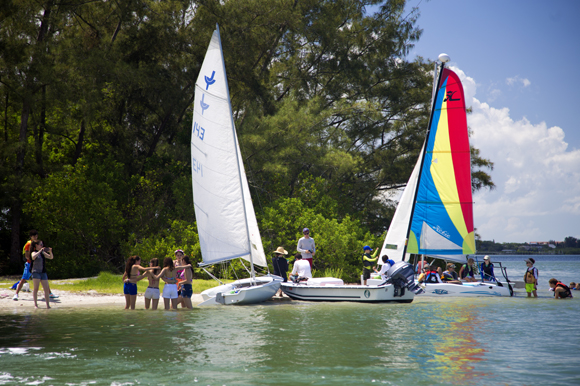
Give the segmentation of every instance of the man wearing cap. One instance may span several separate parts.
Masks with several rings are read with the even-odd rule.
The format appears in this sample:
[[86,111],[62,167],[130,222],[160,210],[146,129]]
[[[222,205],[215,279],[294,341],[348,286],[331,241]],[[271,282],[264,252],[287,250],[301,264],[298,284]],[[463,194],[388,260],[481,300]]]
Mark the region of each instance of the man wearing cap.
[[363,254],[362,258],[363,264],[363,275],[364,285],[367,285],[367,281],[370,277],[371,272],[374,270],[375,266],[373,265],[378,259],[377,255],[380,249],[377,249],[373,255],[370,255],[372,248],[368,245],[363,247]]
[[300,238],[297,245],[297,251],[301,253],[303,259],[307,261],[310,265],[311,270],[312,268],[312,263],[313,257],[315,253],[315,244],[314,240],[310,236],[310,232],[308,228],[304,228],[303,233],[304,237]]
[[488,281],[491,282],[496,282],[496,278],[495,277],[493,267],[495,266],[490,262],[490,258],[487,254],[484,258],[484,262],[481,265],[480,273],[481,273],[482,282]]
[[537,268],[533,266],[535,264],[535,260],[532,258],[530,258],[525,260],[527,267],[526,273],[524,275],[524,281],[527,294],[527,298],[532,296],[537,297],[538,272]]

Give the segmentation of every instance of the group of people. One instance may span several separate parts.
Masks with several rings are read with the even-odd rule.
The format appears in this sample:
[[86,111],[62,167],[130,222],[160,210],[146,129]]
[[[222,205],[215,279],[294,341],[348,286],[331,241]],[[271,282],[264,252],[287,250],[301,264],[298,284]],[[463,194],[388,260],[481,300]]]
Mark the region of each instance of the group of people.
[[52,248],[44,246],[43,240],[39,240],[38,231],[33,229],[29,233],[29,239],[23,248],[23,253],[25,261],[24,271],[21,279],[12,287],[17,289],[13,299],[17,302],[19,293],[27,282],[32,278],[33,286],[33,297],[35,308],[38,308],[38,291],[41,284],[44,291],[44,296],[47,308],[51,308],[49,303],[50,299],[55,299],[59,296],[51,293],[46,268],[46,259],[54,259]]
[[[152,308],[153,310],[157,310],[160,297],[163,297],[165,310],[176,309],[180,304],[184,308],[193,309],[191,298],[193,294],[192,284],[193,274],[193,269],[191,263],[190,258],[184,254],[183,250],[179,249],[174,252],[175,261],[170,257],[166,257],[163,262],[163,268],[158,267],[159,260],[156,258],[151,259],[148,267],[141,266],[141,258],[138,256],[131,256],[127,261],[125,271],[123,276],[124,284],[124,293],[126,301],[125,309],[135,309],[137,294],[137,282],[145,278],[149,281],[147,290],[144,295],[146,309]],[[165,283],[161,296],[159,287],[160,279]]]
[[[296,283],[306,281],[310,278],[312,278],[312,262],[316,249],[314,239],[310,237],[310,232],[309,228],[303,228],[303,237],[299,239],[297,246],[298,253],[295,254],[293,264],[293,268],[290,275],[290,280]],[[289,253],[280,245],[273,253],[274,255],[272,259],[273,270],[273,274],[283,278],[283,282],[288,282],[288,277],[289,263],[286,257]],[[282,293],[280,289],[277,296],[281,297]]]

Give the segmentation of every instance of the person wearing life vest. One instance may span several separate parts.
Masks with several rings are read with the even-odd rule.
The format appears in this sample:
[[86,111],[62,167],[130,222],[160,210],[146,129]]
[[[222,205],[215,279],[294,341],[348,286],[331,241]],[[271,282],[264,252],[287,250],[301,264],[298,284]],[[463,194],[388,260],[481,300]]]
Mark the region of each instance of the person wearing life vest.
[[453,284],[462,284],[462,283],[458,278],[457,274],[455,271],[455,267],[454,263],[448,263],[446,266],[447,270],[443,272],[441,279],[446,283]]
[[524,281],[527,294],[527,298],[532,296],[537,297],[538,272],[537,268],[533,266],[535,262],[534,258],[530,258],[525,260],[527,267],[526,273],[524,275]]
[[495,282],[497,281],[495,277],[493,269],[494,265],[490,262],[490,258],[487,254],[484,258],[484,261],[481,265],[480,273],[481,273],[482,282],[488,281],[491,282]]
[[435,266],[431,267],[428,263],[424,265],[424,270],[425,272],[421,274],[418,278],[419,283],[420,282],[429,283],[442,283],[442,281],[436,267]]
[[572,298],[572,294],[570,288],[563,283],[554,278],[553,278],[549,280],[550,289],[554,291],[554,295],[555,299],[557,299]]
[[380,271],[377,271],[375,267],[374,271],[381,275],[381,278],[383,281],[386,280],[388,271],[395,263],[394,261],[388,258],[388,255],[384,255],[380,258],[383,262],[383,264]]
[[460,269],[459,273],[459,277],[463,280],[469,282],[476,282],[475,276],[477,268],[475,264],[475,262],[473,258],[469,258],[466,265],[465,263]]
[[378,259],[377,255],[379,251],[378,248],[372,256],[370,254],[373,249],[369,246],[364,246],[363,251],[364,252],[362,257],[363,267],[363,275],[364,285],[367,285],[367,281],[370,277],[371,272],[374,270],[375,266],[373,265]]

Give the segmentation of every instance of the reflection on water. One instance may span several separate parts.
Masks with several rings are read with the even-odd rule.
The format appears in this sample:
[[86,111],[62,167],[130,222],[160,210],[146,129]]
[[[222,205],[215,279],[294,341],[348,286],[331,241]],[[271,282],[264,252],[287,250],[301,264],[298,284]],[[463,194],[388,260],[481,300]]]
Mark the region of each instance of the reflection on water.
[[[192,312],[140,311],[130,313],[114,309],[82,310],[0,315],[0,384],[65,384],[130,385],[145,384],[270,385],[328,384],[336,385],[385,384],[389,385],[508,384],[550,384],[558,374],[566,374],[566,384],[580,384],[580,374],[575,357],[564,354],[576,349],[580,339],[579,329],[560,321],[557,331],[565,331],[565,337],[553,333],[553,317],[559,313],[562,320],[578,320],[579,297],[566,303],[547,299],[530,300],[521,298],[493,299],[418,299],[411,304],[304,303],[292,302],[243,307],[221,307],[196,309]],[[522,332],[521,320],[534,320],[534,330]],[[543,352],[542,358],[529,359],[525,347],[534,347],[534,353]],[[545,360],[550,360],[550,371],[537,372]]]

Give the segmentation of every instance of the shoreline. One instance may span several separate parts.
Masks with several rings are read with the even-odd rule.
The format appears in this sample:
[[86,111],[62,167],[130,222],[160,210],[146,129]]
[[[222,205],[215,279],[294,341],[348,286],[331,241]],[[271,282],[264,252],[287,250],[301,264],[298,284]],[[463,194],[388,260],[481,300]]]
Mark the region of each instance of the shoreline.
[[[52,293],[60,297],[49,301],[51,309],[65,309],[91,307],[92,308],[115,308],[124,309],[125,303],[125,296],[121,294],[102,294],[95,291],[91,291],[82,293],[59,290],[53,290]],[[18,301],[13,300],[15,290],[5,289],[0,289],[0,313],[12,311],[12,312],[36,310],[47,310],[43,291],[39,291],[37,300],[38,308],[34,307],[32,292],[28,292],[20,291]],[[143,294],[138,294],[135,311],[140,309],[145,310]],[[192,299],[192,304],[196,306],[203,301],[201,294],[193,294]],[[164,310],[164,303],[162,298],[160,298],[158,310]]]

